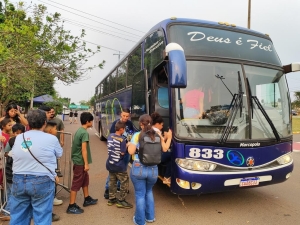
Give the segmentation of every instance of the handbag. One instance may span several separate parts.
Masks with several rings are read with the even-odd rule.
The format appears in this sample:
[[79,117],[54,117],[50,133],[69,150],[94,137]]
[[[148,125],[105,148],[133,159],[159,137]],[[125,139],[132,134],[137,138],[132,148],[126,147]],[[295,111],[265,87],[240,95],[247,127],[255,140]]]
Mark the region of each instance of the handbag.
[[52,171],[41,162],[33,155],[28,146],[25,139],[24,132],[23,135],[22,134],[24,142],[26,146],[26,147],[33,158],[40,164],[44,167],[53,175],[54,175],[55,178],[56,176],[56,174],[53,174]]

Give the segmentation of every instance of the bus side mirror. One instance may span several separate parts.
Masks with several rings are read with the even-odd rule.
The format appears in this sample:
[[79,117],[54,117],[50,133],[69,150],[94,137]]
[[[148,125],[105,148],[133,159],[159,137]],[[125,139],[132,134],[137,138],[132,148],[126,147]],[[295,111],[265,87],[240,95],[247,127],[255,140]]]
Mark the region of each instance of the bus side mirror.
[[287,65],[283,66],[284,72],[287,73],[300,71],[300,62],[296,62],[298,63],[294,63]]
[[165,50],[166,56],[168,59],[169,65],[169,81],[170,87],[175,88],[186,88],[187,84],[187,68],[186,61],[183,49],[179,44],[175,43],[170,43],[166,46]]

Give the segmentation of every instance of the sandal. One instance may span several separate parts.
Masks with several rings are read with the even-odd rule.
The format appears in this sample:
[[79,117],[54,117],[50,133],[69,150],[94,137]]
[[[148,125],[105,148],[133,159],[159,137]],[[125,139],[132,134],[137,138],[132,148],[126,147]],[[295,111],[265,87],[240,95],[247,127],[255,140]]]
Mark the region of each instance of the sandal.
[[170,185],[171,183],[171,178],[170,177],[168,178],[164,177],[163,182],[165,184],[166,184]]

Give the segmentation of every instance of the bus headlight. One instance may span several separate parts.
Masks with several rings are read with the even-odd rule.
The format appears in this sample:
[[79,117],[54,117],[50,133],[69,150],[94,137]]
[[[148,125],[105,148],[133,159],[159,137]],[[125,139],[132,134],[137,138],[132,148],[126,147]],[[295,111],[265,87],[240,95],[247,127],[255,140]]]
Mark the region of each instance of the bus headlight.
[[285,155],[277,159],[277,162],[282,165],[286,164],[292,161],[292,155],[290,154],[286,154],[288,155]]
[[196,160],[186,159],[181,159],[177,158],[176,161],[177,164],[181,167],[189,170],[202,171],[214,171],[217,166],[217,165],[213,163]]

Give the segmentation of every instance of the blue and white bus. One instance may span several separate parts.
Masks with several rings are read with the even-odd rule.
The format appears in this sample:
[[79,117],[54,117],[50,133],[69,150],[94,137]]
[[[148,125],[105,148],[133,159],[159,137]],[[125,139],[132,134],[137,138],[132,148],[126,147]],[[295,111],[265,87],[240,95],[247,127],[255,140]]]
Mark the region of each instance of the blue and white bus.
[[[122,108],[131,108],[131,119],[138,130],[139,115],[157,112],[164,118],[164,129],[173,129],[172,154],[172,173],[170,189],[175,194],[197,194],[268,185],[287,181],[293,170],[291,113],[290,98],[285,74],[300,70],[300,62],[282,66],[269,35],[230,24],[191,19],[172,18],[163,21],[154,26],[112,70],[96,87],[96,118],[95,125],[101,140],[105,140],[109,133],[110,126],[115,119],[119,118]],[[193,95],[187,98],[184,97],[191,90],[201,91],[201,101],[193,99]],[[200,112],[200,116],[192,116],[187,110],[188,102],[195,105],[194,111]],[[165,165],[160,165],[161,173]]]

